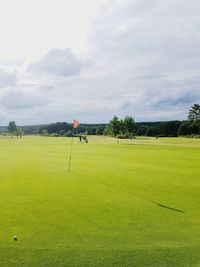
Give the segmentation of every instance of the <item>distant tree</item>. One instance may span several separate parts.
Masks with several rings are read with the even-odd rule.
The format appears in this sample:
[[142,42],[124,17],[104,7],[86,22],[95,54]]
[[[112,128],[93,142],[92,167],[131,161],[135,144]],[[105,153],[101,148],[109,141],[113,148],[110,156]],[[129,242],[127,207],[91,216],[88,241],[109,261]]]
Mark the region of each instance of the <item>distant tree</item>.
[[104,128],[103,133],[105,135],[110,135],[119,138],[133,138],[133,137],[136,133],[137,127],[133,117],[126,116],[124,119],[118,120],[120,119],[116,116],[114,116],[112,120],[110,120],[109,124]]
[[168,121],[170,122],[165,122],[163,125],[163,135],[166,136],[173,137],[177,137],[177,135],[179,128],[181,124],[181,122],[179,121]]
[[88,132],[89,135],[95,135],[96,133],[96,127],[92,126],[93,127],[89,127],[87,132]]
[[183,136],[190,135],[191,133],[191,123],[188,121],[183,121],[180,127],[179,128],[178,132],[178,136]]
[[104,131],[103,127],[97,126],[96,129],[96,135],[102,135],[103,133],[103,129]]
[[49,135],[48,134],[48,133],[47,129],[43,129],[42,131],[42,135],[45,136]]
[[8,130],[13,137],[14,132],[16,132],[17,128],[15,121],[10,121],[8,126]]
[[64,130],[60,130],[59,133],[60,136],[64,136],[66,133],[66,131]]
[[179,128],[178,132],[178,136],[194,135],[196,135],[200,134],[200,124],[196,122],[185,121],[184,120]]
[[137,129],[136,135],[139,136],[145,136],[146,132],[148,128],[147,126],[139,126]]
[[200,104],[194,104],[189,111],[188,118],[189,121],[199,121],[200,123]]
[[81,133],[86,132],[86,127],[84,125],[80,124],[78,128],[76,128],[76,133]]
[[45,127],[50,135],[52,133],[58,133],[58,135],[60,131],[63,130],[66,132],[70,129],[72,129],[72,125],[69,124],[65,122],[58,122],[50,124]]
[[178,134],[179,136],[182,135],[182,136],[187,135],[199,135],[200,133],[200,104],[194,104],[190,109],[188,115],[188,121],[183,121],[181,124],[181,125],[178,130]]
[[65,136],[70,137],[73,135],[73,132],[70,128],[65,135]]
[[23,131],[19,128],[18,127],[14,133],[17,138],[20,137],[21,139],[23,135]]
[[146,132],[146,136],[158,136],[159,134],[159,127],[157,126],[152,126],[148,128]]
[[103,132],[104,135],[112,135],[112,130],[111,132],[110,124],[106,125],[106,126]]
[[116,136],[121,133],[122,129],[122,124],[120,120],[119,120],[117,116],[114,116],[112,120],[111,119],[109,124],[110,126],[111,134],[114,136]]
[[125,129],[129,136],[131,135],[135,135],[136,133],[137,127],[135,122],[133,118],[134,117],[128,116],[126,116],[123,121],[123,126],[124,124]]

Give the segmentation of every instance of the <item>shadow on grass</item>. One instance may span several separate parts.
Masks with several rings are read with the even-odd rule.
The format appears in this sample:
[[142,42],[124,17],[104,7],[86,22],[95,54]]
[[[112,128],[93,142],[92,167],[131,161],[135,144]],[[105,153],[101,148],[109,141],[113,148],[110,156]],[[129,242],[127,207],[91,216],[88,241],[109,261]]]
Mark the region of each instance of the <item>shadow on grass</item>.
[[162,208],[168,209],[174,211],[182,213],[186,213],[184,211],[174,208],[164,205],[163,204],[152,201],[153,203]]
[[[125,191],[121,189],[115,187],[102,181],[96,180],[95,180],[96,182],[108,187],[112,187],[111,188],[116,190],[116,189],[121,192],[124,193],[128,194],[139,200],[148,201],[149,203],[149,200],[142,198],[137,197],[132,194],[131,192]],[[168,209],[173,211],[181,213],[186,213],[182,210],[171,207],[165,205],[154,201],[150,201],[154,204],[162,208]]]

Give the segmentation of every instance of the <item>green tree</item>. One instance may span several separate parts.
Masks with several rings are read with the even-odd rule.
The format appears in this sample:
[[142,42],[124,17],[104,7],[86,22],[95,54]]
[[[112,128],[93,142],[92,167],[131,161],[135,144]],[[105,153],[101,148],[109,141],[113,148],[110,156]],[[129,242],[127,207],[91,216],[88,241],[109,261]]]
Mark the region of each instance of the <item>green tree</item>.
[[188,121],[183,121],[180,127],[179,126],[178,135],[179,136],[193,135],[197,135],[200,134],[200,123]]
[[171,121],[163,123],[163,136],[171,136],[176,137],[177,135],[177,133],[180,127],[181,123],[180,121]]
[[158,136],[159,134],[159,127],[157,126],[152,126],[148,128],[146,132],[146,136]]
[[139,136],[145,136],[146,132],[148,128],[148,126],[139,126],[137,129],[136,135]]
[[109,123],[108,126],[107,124],[103,132],[104,135],[109,135],[107,136],[112,135],[112,132],[110,128],[110,127]]
[[188,115],[188,121],[183,121],[178,131],[178,135],[196,135],[200,134],[200,104],[194,104],[190,109]]
[[14,132],[16,132],[17,128],[15,121],[11,121],[10,123],[9,121],[8,130],[13,137]]
[[123,121],[123,124],[127,133],[129,134],[129,136],[137,134],[136,133],[137,127],[135,122],[132,116],[126,116]]
[[42,135],[45,136],[49,135],[48,134],[48,133],[47,129],[43,129],[42,131]]
[[189,121],[200,121],[200,104],[194,104],[189,111],[188,118]]
[[88,131],[88,135],[95,135],[96,133],[96,127],[92,126],[93,127],[89,127],[87,133]]
[[70,137],[73,135],[73,132],[70,128],[65,135],[65,136]]
[[95,131],[96,135],[102,135],[103,134],[103,130],[104,130],[102,127],[98,126],[96,128],[96,133]]
[[116,136],[122,132],[122,124],[120,120],[119,120],[117,116],[114,116],[112,120],[111,119],[109,124],[110,126],[111,134],[114,136]]
[[23,131],[19,128],[17,128],[15,132],[16,133],[14,133],[17,138],[20,137],[21,139],[23,135]]

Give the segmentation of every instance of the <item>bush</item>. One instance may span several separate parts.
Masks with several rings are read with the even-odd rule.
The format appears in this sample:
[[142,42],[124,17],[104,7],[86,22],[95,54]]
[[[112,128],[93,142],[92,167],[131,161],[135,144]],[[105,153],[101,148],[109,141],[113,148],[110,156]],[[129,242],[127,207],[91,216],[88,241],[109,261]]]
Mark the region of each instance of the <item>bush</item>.
[[43,129],[42,132],[43,137],[44,136],[48,136],[49,135],[47,129]]
[[73,133],[72,130],[68,130],[66,134],[64,135],[67,137],[72,137]]
[[57,133],[53,133],[49,135],[52,137],[59,137],[61,136]]
[[123,133],[125,134],[118,134],[116,137],[116,138],[121,139],[135,139],[135,135],[134,137],[133,135],[128,133]]
[[127,139],[128,137],[124,134],[118,134],[116,137],[116,138],[121,139]]

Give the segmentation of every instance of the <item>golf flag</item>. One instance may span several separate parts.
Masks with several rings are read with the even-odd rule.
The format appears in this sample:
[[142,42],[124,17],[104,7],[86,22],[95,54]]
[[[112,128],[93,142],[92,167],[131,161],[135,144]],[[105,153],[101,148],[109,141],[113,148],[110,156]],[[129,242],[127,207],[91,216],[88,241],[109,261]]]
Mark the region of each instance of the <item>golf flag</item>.
[[80,123],[76,120],[74,120],[73,123],[73,127],[74,129],[78,127]]
[[70,156],[69,161],[68,172],[72,171],[71,170],[71,166],[72,152],[73,139],[74,135],[74,129],[76,129],[79,125],[80,123],[76,120],[74,118],[73,123],[73,132],[71,140],[70,151]]

